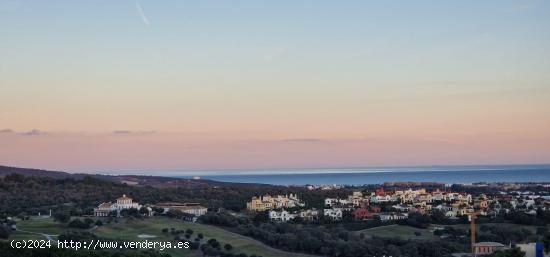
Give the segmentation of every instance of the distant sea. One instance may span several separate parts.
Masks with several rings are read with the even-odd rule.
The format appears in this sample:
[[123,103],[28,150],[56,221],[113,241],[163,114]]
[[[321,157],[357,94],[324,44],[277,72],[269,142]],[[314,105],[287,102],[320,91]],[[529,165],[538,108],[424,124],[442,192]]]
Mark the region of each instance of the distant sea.
[[326,184],[349,185],[380,184],[386,182],[436,182],[449,184],[454,183],[499,182],[550,182],[550,165],[508,165],[504,166],[441,166],[419,167],[350,168],[332,169],[258,170],[237,171],[233,170],[221,171],[208,171],[184,172],[165,174],[172,177],[187,178],[198,176],[203,179],[227,182],[258,183],[280,185],[304,185],[308,184],[319,185]]

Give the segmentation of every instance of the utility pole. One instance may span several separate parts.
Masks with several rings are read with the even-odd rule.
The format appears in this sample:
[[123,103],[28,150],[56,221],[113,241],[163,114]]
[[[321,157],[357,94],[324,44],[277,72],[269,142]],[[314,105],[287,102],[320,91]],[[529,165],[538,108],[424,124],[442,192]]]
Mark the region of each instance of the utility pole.
[[475,249],[476,239],[476,225],[475,221],[477,218],[478,213],[477,212],[473,212],[469,214],[470,226],[471,245],[471,251],[473,256],[476,257]]

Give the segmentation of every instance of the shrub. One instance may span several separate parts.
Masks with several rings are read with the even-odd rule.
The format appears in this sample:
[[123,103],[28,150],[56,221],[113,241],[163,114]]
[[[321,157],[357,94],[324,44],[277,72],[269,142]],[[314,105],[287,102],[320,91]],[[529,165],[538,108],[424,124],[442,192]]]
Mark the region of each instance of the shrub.
[[233,247],[231,244],[225,244],[224,247],[225,250],[230,251],[234,248]]
[[90,227],[88,223],[81,221],[83,220],[77,219],[73,219],[68,225],[68,227],[73,228],[86,229]]
[[1,239],[5,239],[9,238],[10,233],[10,229],[8,227],[1,225],[0,226],[0,237]]
[[68,213],[64,212],[58,212],[54,214],[53,215],[54,220],[63,223],[65,223],[69,222],[70,218],[70,215]]

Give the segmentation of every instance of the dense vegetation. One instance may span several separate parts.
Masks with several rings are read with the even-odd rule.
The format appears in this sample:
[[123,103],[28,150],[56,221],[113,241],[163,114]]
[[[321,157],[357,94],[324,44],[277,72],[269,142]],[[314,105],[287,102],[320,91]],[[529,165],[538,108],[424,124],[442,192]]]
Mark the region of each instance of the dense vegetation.
[[[55,179],[40,177],[28,177],[12,174],[0,179],[0,217],[35,215],[40,212],[44,214],[53,210],[55,220],[72,229],[61,235],[61,239],[86,239],[93,238],[94,234],[74,231],[102,225],[91,219],[71,219],[72,216],[92,213],[92,208],[105,201],[111,201],[123,194],[129,195],[142,204],[152,204],[160,202],[198,202],[216,211],[223,209],[239,211],[245,208],[245,204],[253,195],[298,193],[303,200],[311,207],[322,208],[325,197],[344,197],[350,194],[353,189],[345,189],[325,191],[273,186],[223,186],[196,188],[192,190],[181,188],[160,188],[131,186],[89,177],[78,179],[69,178]],[[374,237],[367,237],[354,231],[385,224],[377,220],[366,222],[355,221],[350,213],[345,213],[343,223],[330,220],[303,221],[299,219],[288,223],[269,223],[266,211],[250,216],[235,216],[227,212],[209,212],[200,218],[200,222],[225,227],[229,230],[261,241],[268,245],[283,250],[327,256],[349,257],[374,256],[445,257],[455,252],[463,252],[468,250],[468,230],[450,227],[434,231],[434,236],[444,236],[447,240],[410,240]],[[480,225],[479,241],[495,241],[503,243],[516,242],[536,235],[526,230],[514,230],[505,226],[499,227]],[[510,222],[532,225],[545,225],[550,223],[550,212],[538,210],[536,215],[528,215],[512,212],[500,215],[495,218],[481,218],[477,222]],[[403,225],[424,229],[431,224],[447,224],[465,223],[466,219],[451,222],[441,213],[436,212],[430,215],[411,214],[409,219],[397,222]],[[201,244],[198,234],[190,247],[195,250],[199,250],[206,256],[232,256],[232,247],[213,240]],[[107,253],[81,251],[76,255],[66,250],[55,250],[51,256],[163,256],[155,253],[133,251],[119,255]],[[35,256],[42,256],[40,250],[25,252],[10,249],[5,256]],[[185,240],[192,239],[193,231],[183,233],[175,233],[175,240]],[[137,209],[124,210],[123,216],[140,218],[142,215]],[[9,237],[10,229],[5,226],[0,226],[0,238]],[[166,216],[180,219],[186,215],[178,211],[171,211]],[[392,211],[391,205],[381,205],[382,211]],[[510,251],[497,256],[516,256],[514,251]],[[536,234],[546,235],[546,241],[550,242],[547,230]],[[376,188],[372,186],[362,189],[368,191]]]
[[237,211],[244,209],[247,203],[253,195],[299,193],[301,198],[307,203],[319,208],[323,207],[323,201],[324,197],[345,196],[351,192],[345,189],[334,191],[311,191],[300,188],[291,188],[276,186],[260,185],[253,185],[249,187],[235,186],[224,186],[197,188],[192,190],[181,188],[166,188],[138,187],[87,177],[80,179],[56,179],[41,177],[27,177],[17,174],[12,174],[0,179],[0,214],[5,213],[11,215],[17,215],[23,213],[35,215],[40,212],[43,214],[48,213],[50,209],[56,210],[60,209],[69,210],[71,215],[92,214],[92,208],[105,201],[112,201],[123,194],[129,195],[141,204],[152,204],[160,202],[198,202],[214,210],[221,208]]
[[4,242],[0,241],[0,251],[2,257],[34,257],[38,256],[51,257],[170,257],[170,255],[161,253],[158,251],[151,250],[145,251],[115,251],[93,250],[83,250],[77,251],[69,249],[65,249],[54,247],[47,249],[22,249],[12,248],[8,242]]
[[487,256],[488,257],[524,257],[525,255],[525,253],[520,250],[520,249],[516,247],[508,250],[500,251],[499,251]]
[[465,245],[458,243],[419,241],[378,238],[367,238],[345,229],[344,224],[326,224],[318,223],[314,224],[282,223],[273,223],[257,222],[263,214],[259,214],[250,220],[236,217],[223,213],[210,213],[201,217],[201,222],[223,226],[227,226],[231,230],[243,235],[257,239],[273,247],[288,251],[301,252],[318,255],[346,257],[375,256],[385,256],[438,257],[450,256],[451,253],[466,250]]
[[396,256],[425,257],[439,257],[450,256],[451,253],[463,251],[464,249],[463,245],[455,243],[443,241],[434,242],[428,241],[419,241],[383,238],[363,238],[352,233],[340,227],[334,227],[330,228],[309,226],[300,226],[285,223],[275,224],[265,223],[258,226],[251,224],[239,226],[237,231],[242,234],[258,239],[269,245],[285,250],[302,252],[327,256],[353,257],[370,256]]

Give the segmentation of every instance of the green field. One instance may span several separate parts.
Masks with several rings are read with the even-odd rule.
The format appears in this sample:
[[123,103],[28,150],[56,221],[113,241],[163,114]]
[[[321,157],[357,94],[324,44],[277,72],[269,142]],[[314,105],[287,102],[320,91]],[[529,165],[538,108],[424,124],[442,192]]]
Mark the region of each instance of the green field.
[[[439,237],[433,235],[433,231],[434,231],[436,227],[448,227],[444,225],[431,225],[426,229],[421,229],[408,226],[400,225],[388,225],[390,226],[385,226],[362,230],[355,233],[363,233],[367,236],[374,236],[390,238],[415,239],[420,239],[437,240]],[[522,225],[516,224],[506,224],[507,227],[514,229],[526,229],[530,231],[534,234],[536,233],[537,226]],[[469,224],[461,224],[459,225],[450,225],[450,227],[458,228],[469,232]],[[488,223],[486,224],[478,224],[478,233],[484,233],[479,231],[479,227],[483,225],[492,226],[502,226],[503,224]],[[419,232],[420,236],[415,235],[415,232]]]
[[17,226],[18,230],[47,234],[56,235],[60,234],[66,229],[64,225],[53,221],[53,219],[49,217],[30,217],[30,220],[17,220]]
[[46,239],[44,236],[37,234],[26,233],[17,231],[13,231],[10,235],[9,240],[41,240]]
[[[355,233],[362,233],[368,236],[372,237],[373,236],[393,238],[396,237],[404,239],[414,239],[433,240],[438,238],[433,235],[433,229],[436,228],[432,225],[427,229],[420,229],[408,226],[398,225],[391,225],[387,226],[377,227],[358,231]],[[419,236],[415,235],[415,232],[419,232],[421,234]]]
[[[260,255],[264,257],[306,257],[311,255],[291,253],[272,248],[256,240],[213,226],[194,223],[188,223],[177,220],[164,217],[153,217],[145,219],[118,219],[118,222],[105,223],[105,224],[91,231],[100,237],[128,241],[170,241],[175,244],[174,235],[162,232],[162,228],[181,230],[192,229],[194,232],[190,240],[194,240],[198,233],[202,233],[204,236],[203,243],[212,237],[217,240],[222,244],[230,243],[233,247],[232,253],[245,253],[249,256],[253,254]],[[45,237],[37,233],[53,235],[58,235],[67,229],[65,225],[55,222],[50,218],[31,217],[31,220],[21,220],[17,222],[18,229],[32,233],[15,231],[10,235],[10,240],[39,239],[45,239]],[[163,250],[175,257],[197,257],[202,256],[201,250],[178,249],[168,249]],[[146,239],[137,237],[141,235],[155,236]]]
[[[204,236],[202,243],[212,238],[217,239],[222,245],[228,243],[235,248],[231,251],[236,254],[241,253],[260,255],[264,257],[289,257],[293,256],[306,257],[311,255],[285,252],[268,246],[256,240],[213,226],[194,223],[189,223],[163,217],[153,217],[144,219],[120,219],[116,222],[107,223],[91,231],[100,237],[125,241],[169,241],[174,243],[174,234],[162,232],[163,228],[179,230],[192,229],[194,232],[190,240],[191,242],[201,232]],[[20,231],[13,231],[9,240],[40,239],[46,239],[45,234],[52,235],[53,239],[67,229],[65,224],[54,222],[52,218],[32,217],[28,220],[19,220],[16,225]],[[362,233],[368,237],[395,237],[414,240],[437,240],[440,239],[432,234],[436,227],[445,227],[440,225],[432,225],[426,229],[421,229],[400,225],[389,225],[354,232],[358,234]],[[201,250],[178,249],[168,249],[164,251],[175,257],[197,257],[202,256]],[[534,233],[538,227],[512,224],[505,225],[517,229],[527,229]],[[452,225],[452,227],[468,230],[469,224]],[[137,236],[146,235],[151,237],[146,239]],[[492,226],[498,226],[503,224],[482,224]]]
[[[267,246],[258,241],[213,226],[194,223],[188,223],[163,217],[154,217],[148,219],[127,221],[116,223],[107,224],[93,231],[99,236],[112,239],[131,240],[145,240],[138,238],[138,235],[152,235],[157,237],[148,239],[149,240],[161,241],[172,240],[174,236],[169,233],[164,233],[160,230],[164,228],[180,230],[192,229],[194,232],[191,241],[195,238],[198,233],[202,233],[204,236],[203,242],[211,238],[215,238],[223,244],[227,243],[231,244],[235,249],[231,252],[238,253],[244,252],[248,255],[256,254],[264,257],[307,256],[300,254],[284,252]],[[200,251],[182,250],[172,250],[166,251],[174,256],[201,256]]]

